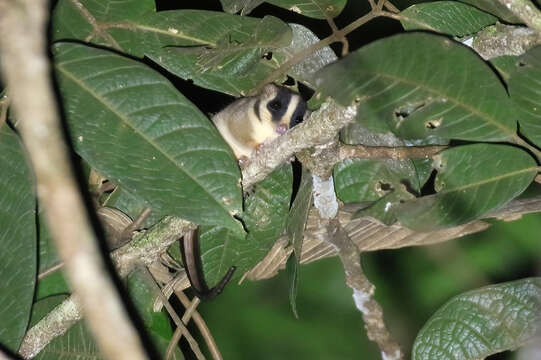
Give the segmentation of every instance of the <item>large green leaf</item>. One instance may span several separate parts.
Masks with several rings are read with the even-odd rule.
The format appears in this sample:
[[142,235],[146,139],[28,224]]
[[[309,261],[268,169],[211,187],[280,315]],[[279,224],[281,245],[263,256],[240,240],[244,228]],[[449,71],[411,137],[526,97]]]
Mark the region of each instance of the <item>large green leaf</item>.
[[431,317],[420,331],[415,341],[412,352],[412,360],[466,360],[483,359],[492,354],[507,350],[515,349],[538,335],[541,328],[541,278],[530,278],[521,280],[488,286],[462,294],[450,300]]
[[233,218],[242,210],[242,199],[240,185],[240,173],[235,159],[229,148],[210,121],[163,77],[142,64],[106,51],[77,44],[62,43],[55,45],[55,66],[71,136],[77,152],[94,168],[108,178],[151,204],[152,211],[160,216],[175,215],[200,224],[225,226],[239,232],[240,224]]
[[532,49],[514,61],[515,69],[510,72],[509,87],[511,98],[517,105],[520,128],[520,132],[535,143],[537,146],[541,146],[541,46]]
[[397,215],[399,221],[405,226],[418,231],[427,231],[462,224],[475,219],[489,211],[502,206],[520,194],[531,183],[537,172],[537,165],[534,159],[526,152],[520,149],[505,145],[481,144],[475,144],[453,148],[442,152],[434,157],[434,166],[438,171],[434,186],[437,193],[412,200],[400,205]]
[[[284,61],[282,55],[276,55],[275,50],[290,45],[292,37],[291,30],[287,24],[274,17],[268,16],[261,19],[233,15],[217,12],[184,10],[172,12],[160,13],[152,17],[153,21],[151,27],[160,29],[163,33],[174,29],[193,42],[166,40],[160,40],[163,45],[160,48],[153,45],[146,47],[145,54],[155,62],[177,76],[194,81],[197,85],[237,96],[244,95],[249,91],[261,84],[271,71]],[[140,38],[139,31],[132,34]],[[168,47],[162,47],[165,45],[175,45]]]
[[373,201],[377,200],[391,192],[405,182],[409,184],[412,189],[419,190],[419,184],[415,168],[410,159],[398,160],[380,160],[382,161],[363,159],[347,159],[338,164],[334,168],[334,181],[336,193],[340,200],[347,203]]
[[476,33],[484,28],[497,22],[497,18],[473,7],[456,1],[437,1],[435,2],[416,4],[409,7],[400,13],[400,20],[403,26],[407,30],[427,30],[460,37]]
[[307,170],[303,168],[299,188],[290,210],[286,226],[286,231],[288,235],[290,244],[293,248],[293,252],[287,262],[286,268],[290,282],[289,292],[290,304],[295,317],[298,317],[296,302],[297,293],[299,281],[300,263],[304,233],[309,212],[312,203],[313,185],[313,181],[312,174]]
[[234,278],[240,277],[263,259],[274,243],[283,233],[286,225],[292,189],[292,167],[288,164],[277,169],[263,180],[255,185],[252,193],[247,196],[243,218],[249,235],[242,237],[226,229],[219,227],[203,227],[201,233],[201,251],[205,277],[211,287],[215,285],[232,265],[237,267]]
[[[288,46],[291,41],[291,31],[287,24],[276,18],[269,16],[259,19],[218,12],[199,10],[182,10],[150,12],[138,17],[128,17],[122,21],[110,22],[91,6],[81,9],[75,6],[69,1],[61,0],[56,7],[53,22],[53,35],[55,40],[78,40],[106,46],[137,57],[147,56],[172,73],[185,79],[190,79],[197,85],[238,96],[243,95],[259,85],[281,62],[278,58],[283,56],[262,56],[278,48]],[[69,17],[80,18],[79,22],[64,24],[62,18]],[[91,13],[96,24],[92,27],[89,21],[82,13]]]
[[339,15],[345,7],[347,0],[267,0],[268,3],[287,9],[308,17],[319,19],[333,18]]
[[103,23],[111,23],[129,19],[135,19],[146,13],[155,11],[155,4],[154,0],[126,0],[122,1],[110,0],[83,0],[79,1],[65,0],[59,0],[56,5],[52,17],[52,34],[53,40],[74,40],[74,39],[86,41],[90,40],[93,42],[105,45],[112,45],[107,29],[103,31],[96,31],[98,26]]
[[36,201],[33,186],[32,175],[28,168],[22,144],[15,133],[4,122],[0,127],[0,259],[0,344],[10,350],[16,353],[26,330],[30,316],[36,276],[37,262]]
[[504,5],[500,1],[496,0],[461,0],[462,2],[471,4],[478,8],[496,16],[505,21],[509,23],[521,23],[521,20],[517,17]]
[[224,10],[230,13],[236,13],[240,11],[243,14],[247,14],[253,10],[256,7],[265,2],[281,7],[308,17],[319,19],[333,18],[337,16],[341,13],[347,2],[347,0],[268,0],[220,0],[221,3]]
[[316,73],[316,83],[319,90],[346,106],[358,103],[358,122],[372,130],[383,132],[390,130],[404,139],[416,139],[433,137],[479,141],[497,141],[508,140],[515,135],[516,130],[511,103],[502,84],[489,67],[471,50],[445,37],[424,33],[406,33],[374,42]]

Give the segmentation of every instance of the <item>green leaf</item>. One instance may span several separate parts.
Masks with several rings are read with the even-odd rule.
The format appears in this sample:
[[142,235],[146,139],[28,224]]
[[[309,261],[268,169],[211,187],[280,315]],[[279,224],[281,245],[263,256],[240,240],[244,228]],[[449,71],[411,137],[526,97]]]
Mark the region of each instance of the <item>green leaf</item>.
[[342,12],[348,0],[267,0],[268,3],[275,5],[300,14],[309,17],[317,19],[324,19],[337,17]]
[[[53,339],[34,359],[39,360],[85,359],[90,360],[100,360],[105,359],[100,353],[98,348],[90,332],[85,325],[83,321],[79,321],[70,327],[66,333]],[[34,324],[44,317],[55,307],[68,297],[65,295],[56,295],[40,300],[34,304],[32,311],[32,321]]]
[[151,69],[137,62],[106,51],[77,44],[61,43],[54,46],[56,62],[55,66],[71,136],[77,153],[101,174],[148,202],[156,216],[175,215],[200,224],[224,226],[242,232],[239,224],[233,217],[241,212],[242,200],[240,185],[240,173],[235,159],[229,148],[210,121],[163,77]]
[[288,46],[291,42],[292,37],[290,28],[283,22],[276,17],[266,16],[252,28],[246,30],[250,31],[249,38],[244,34],[238,34],[226,33],[217,39],[216,43],[213,47],[205,46],[197,46],[174,48],[181,54],[195,55],[197,57],[195,63],[198,72],[203,73],[210,71],[222,73],[229,77],[246,73],[252,69],[268,51],[277,48]]
[[411,160],[407,159],[401,160],[380,160],[382,161],[363,159],[347,159],[338,164],[334,168],[334,181],[336,193],[340,200],[347,203],[360,202],[375,201],[388,194],[405,182],[410,184],[410,186],[417,191],[419,190],[419,184],[416,171]]
[[501,19],[509,23],[521,23],[522,21],[517,17],[504,5],[498,1],[492,0],[461,0],[462,2],[470,4],[478,8],[496,16]]
[[39,267],[38,269],[39,273],[41,273],[46,270],[60,263],[61,261],[53,239],[48,229],[48,226],[46,222],[44,210],[39,209],[38,216],[38,233],[39,245],[38,243],[39,257],[38,263]]
[[488,60],[491,64],[497,71],[505,82],[507,84],[508,84],[512,72],[514,71],[518,57],[514,56],[502,56],[494,58]]
[[387,194],[378,200],[372,205],[366,208],[362,208],[354,214],[353,218],[366,217],[371,217],[378,220],[382,223],[388,226],[394,224],[397,220],[397,213],[400,208],[400,205],[406,201],[415,198],[408,187],[402,183],[398,183]]
[[287,220],[292,188],[292,167],[288,164],[277,169],[263,180],[255,185],[252,192],[246,199],[245,210],[243,217],[248,232],[248,236],[242,237],[220,227],[202,227],[200,237],[202,259],[205,276],[209,286],[214,286],[232,265],[238,267],[233,277],[238,278],[264,258],[274,243],[283,233]]
[[62,270],[57,270],[38,280],[35,296],[35,300],[40,300],[52,296],[62,294],[70,294],[70,289],[66,281],[64,274]]
[[37,265],[36,202],[32,175],[27,165],[25,153],[21,142],[13,130],[4,122],[0,127],[0,274],[0,344],[16,354],[29,322],[34,293]]
[[413,347],[412,354],[412,360],[452,360],[483,359],[493,354],[507,350],[516,349],[539,334],[541,323],[541,278],[529,278],[516,281],[487,286],[456,296],[439,309],[427,322],[418,334]]
[[[140,316],[143,320],[146,329],[150,334],[156,347],[161,355],[161,359],[165,355],[167,348],[173,334],[169,318],[165,309],[159,312],[154,312],[154,303],[159,294],[160,289],[150,274],[147,269],[138,269],[129,275],[127,281],[127,288],[130,296]],[[173,352],[171,359],[184,359],[181,351],[178,346]]]
[[482,144],[475,144],[453,148],[442,152],[434,157],[434,165],[438,171],[435,181],[436,194],[415,199],[400,205],[397,217],[404,226],[419,231],[428,231],[462,224],[478,218],[489,211],[501,207],[524,191],[534,178],[537,172],[537,166],[535,160],[526,152],[520,149],[504,145]]
[[310,208],[312,203],[313,179],[310,172],[303,168],[300,185],[296,196],[289,211],[286,227],[286,231],[289,237],[289,241],[293,248],[293,252],[286,264],[286,270],[290,281],[289,296],[291,308],[295,317],[298,318],[296,303],[297,292],[299,280],[300,265],[300,261],[304,236],[304,232]]
[[94,26],[101,26],[105,23],[112,24],[123,20],[132,19],[136,19],[147,13],[151,13],[155,12],[155,0],[125,0],[121,1],[111,0],[88,0],[77,2],[70,0],[59,0],[56,5],[52,17],[52,37],[54,41],[65,40],[76,40],[87,41],[98,44],[111,46],[117,42],[109,33],[110,28],[104,27],[101,32],[96,32]]
[[[151,207],[150,203],[136,196],[121,186],[117,186],[113,192],[105,199],[103,206],[115,208],[128,215],[131,219],[135,219],[147,208]],[[155,213],[151,211],[145,220],[141,225],[142,228],[147,228],[157,223],[161,218],[160,214]]]
[[497,18],[473,7],[456,1],[437,1],[435,2],[417,4],[409,7],[400,13],[400,20],[405,30],[427,30],[454,36],[462,37],[468,35],[476,33],[485,27],[493,24],[497,22]]
[[510,74],[509,87],[511,98],[517,106],[520,128],[520,132],[533,142],[539,147],[541,146],[541,45],[530,50],[519,58],[515,58],[514,69]]
[[341,13],[347,2],[347,0],[310,0],[306,1],[292,0],[220,0],[221,3],[224,10],[229,13],[236,13],[240,11],[241,15],[244,15],[249,13],[258,6],[265,2],[275,5],[308,17],[319,19],[333,18],[337,16]]
[[[163,46],[155,46],[153,41],[145,50],[145,55],[170,72],[184,79],[192,80],[196,85],[236,96],[243,96],[264,82],[270,72],[284,62],[284,56],[276,53],[275,49],[287,46],[291,43],[292,32],[288,25],[280,20],[270,16],[260,19],[233,15],[217,12],[182,10],[184,11],[167,12],[158,19],[159,13],[150,25],[145,25],[144,28],[155,28],[164,33],[174,31],[193,41],[182,41],[176,39],[160,40]],[[272,51],[272,58],[262,55]]]
[[508,140],[515,136],[516,126],[513,120],[512,106],[504,88],[497,77],[485,63],[469,49],[442,36],[424,33],[408,33],[398,35],[374,42],[323,69],[316,74],[316,85],[326,95],[331,96],[345,107],[358,102],[358,122],[372,130],[382,132],[392,131],[403,139],[426,139],[432,137],[478,141],[499,141]]

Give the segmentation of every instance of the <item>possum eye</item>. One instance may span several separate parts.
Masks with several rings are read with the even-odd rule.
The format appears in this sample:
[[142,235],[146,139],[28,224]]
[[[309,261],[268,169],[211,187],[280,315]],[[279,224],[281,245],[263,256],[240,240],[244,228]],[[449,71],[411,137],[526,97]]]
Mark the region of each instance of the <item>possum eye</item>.
[[271,110],[278,111],[282,108],[282,104],[278,100],[274,100],[268,104]]

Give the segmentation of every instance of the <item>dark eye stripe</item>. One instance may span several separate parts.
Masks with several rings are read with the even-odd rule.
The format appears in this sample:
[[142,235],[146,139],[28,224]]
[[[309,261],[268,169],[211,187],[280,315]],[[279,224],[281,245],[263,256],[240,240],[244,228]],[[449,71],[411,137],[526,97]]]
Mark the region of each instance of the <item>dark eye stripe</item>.
[[256,116],[256,117],[260,122],[261,120],[259,107],[260,105],[260,101],[258,98],[254,104],[254,112]]
[[[280,122],[284,115],[287,111],[292,95],[290,91],[285,88],[278,88],[278,92],[276,96],[267,104],[267,108],[271,114],[273,122]],[[269,104],[275,101],[279,101],[282,106],[278,110],[274,110]]]
[[302,121],[305,114],[307,108],[306,103],[303,99],[299,99],[299,101],[294,112],[291,117],[289,126],[291,128],[298,124]]

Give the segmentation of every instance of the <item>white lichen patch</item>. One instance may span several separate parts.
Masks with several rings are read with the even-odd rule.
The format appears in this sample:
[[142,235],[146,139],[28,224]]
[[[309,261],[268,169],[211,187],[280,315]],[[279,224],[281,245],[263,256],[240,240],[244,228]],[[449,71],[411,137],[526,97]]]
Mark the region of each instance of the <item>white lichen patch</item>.
[[313,186],[314,192],[313,196],[314,200],[314,205],[318,210],[321,217],[325,219],[329,219],[333,218],[337,215],[338,209],[338,203],[334,189],[334,184],[332,175],[329,179],[322,179],[316,175],[313,175]]

